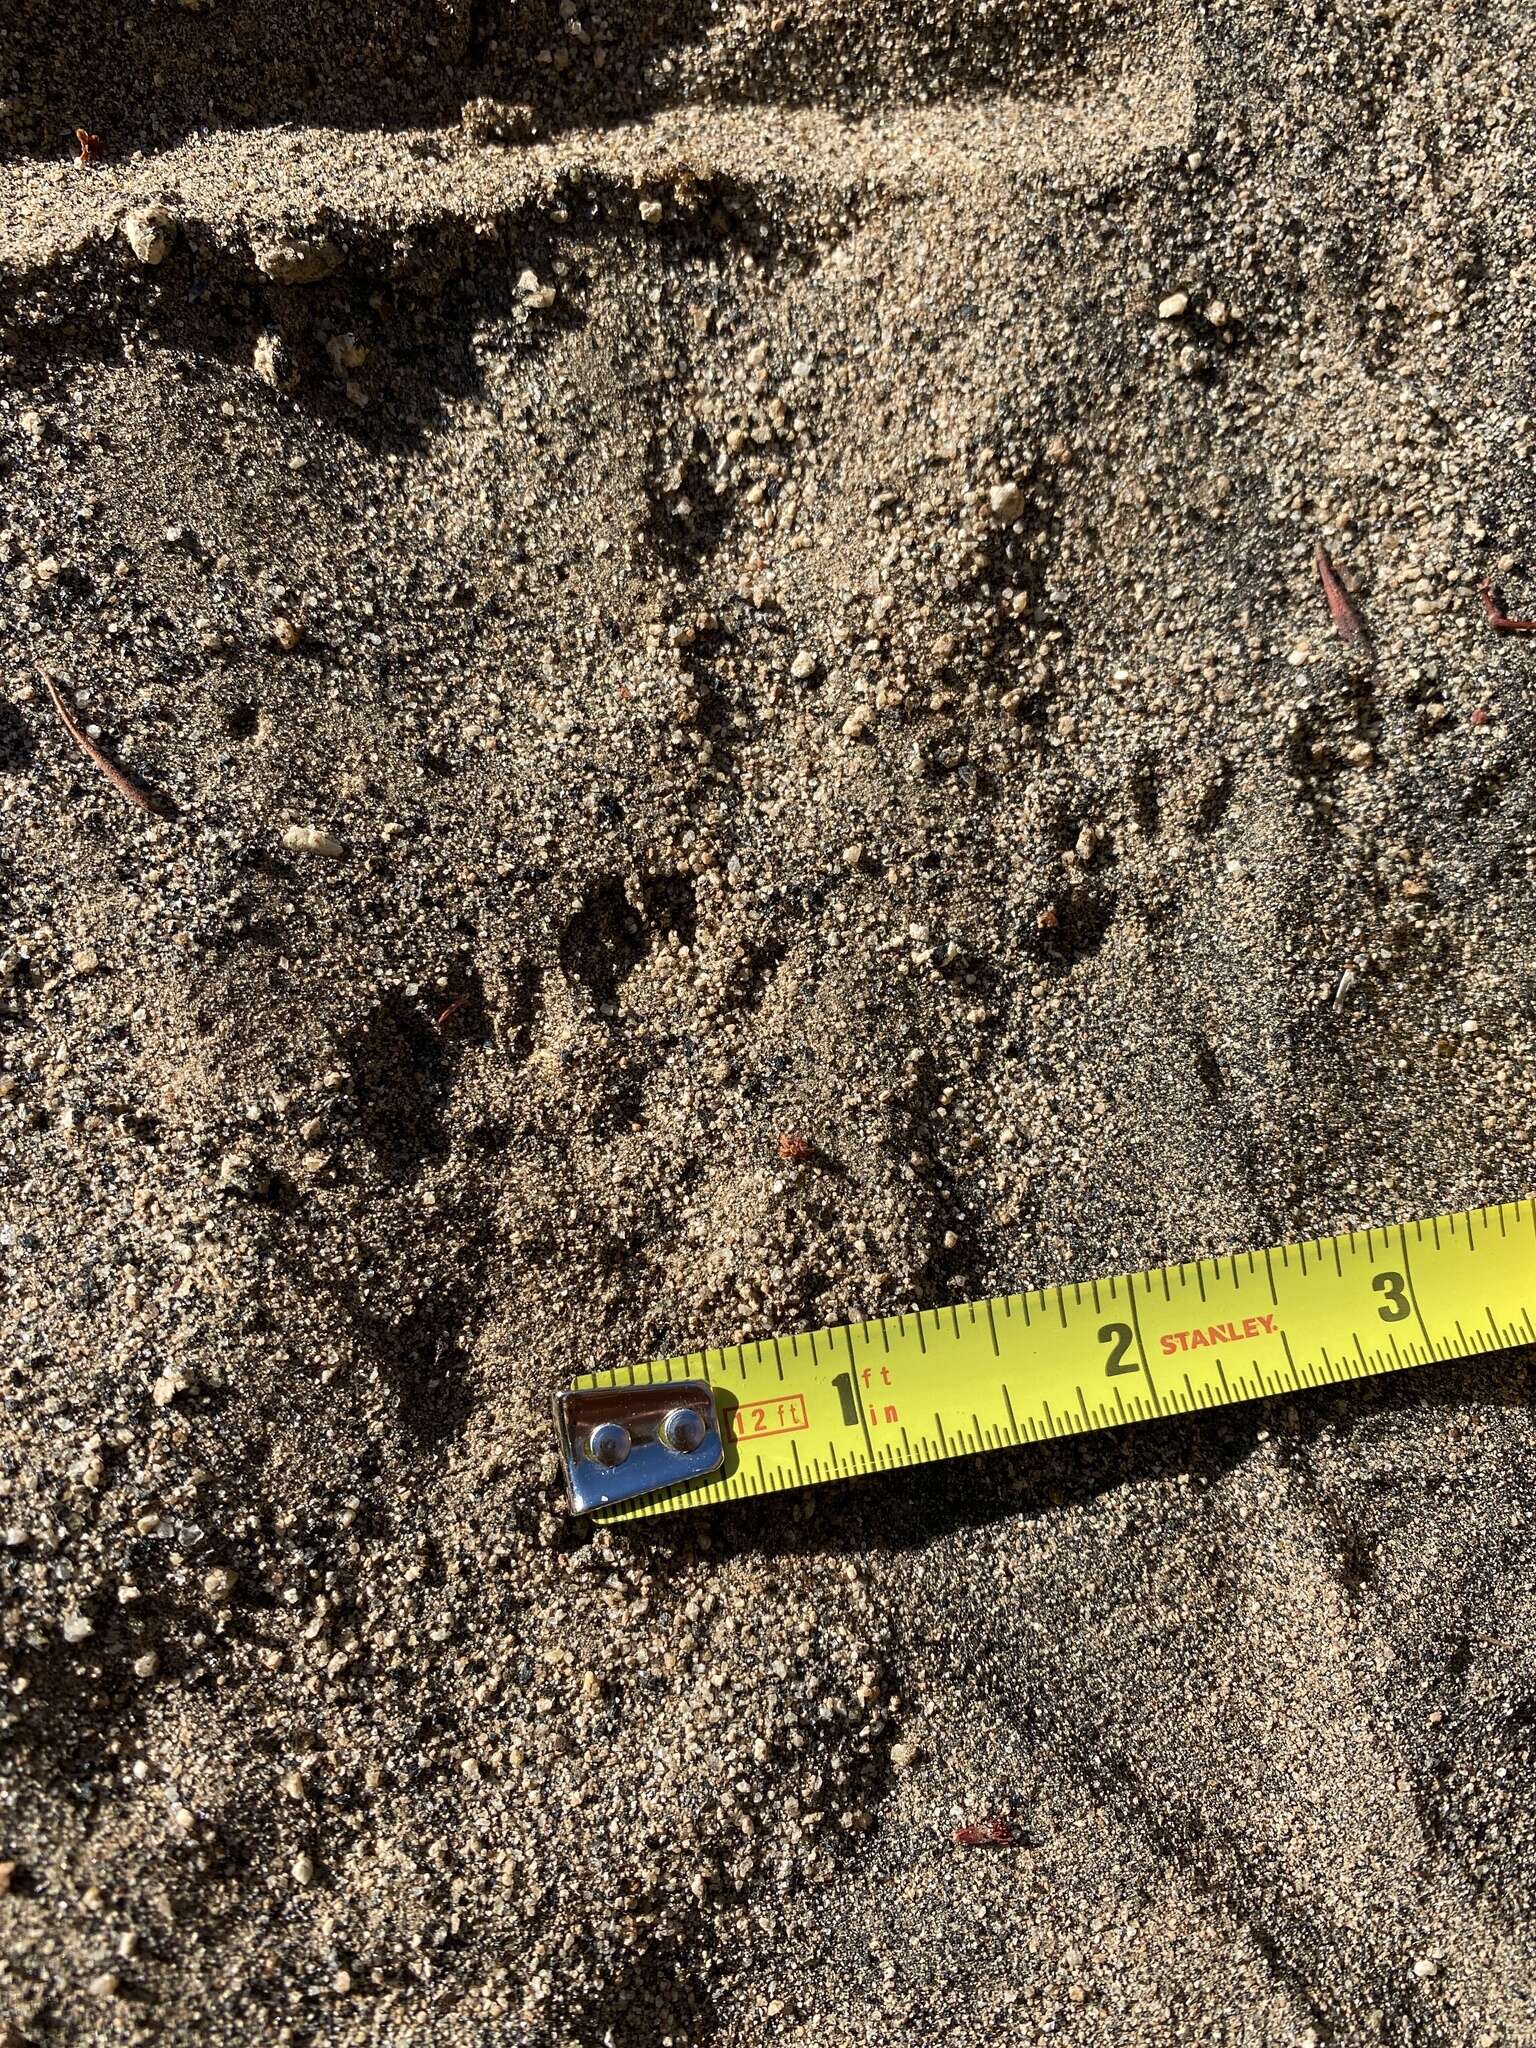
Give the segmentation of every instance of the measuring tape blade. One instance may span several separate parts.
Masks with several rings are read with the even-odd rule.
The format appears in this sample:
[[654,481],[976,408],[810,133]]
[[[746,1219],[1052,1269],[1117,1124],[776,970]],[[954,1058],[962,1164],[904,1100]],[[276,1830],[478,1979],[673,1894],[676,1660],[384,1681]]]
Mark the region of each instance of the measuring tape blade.
[[598,1511],[601,1522],[624,1521],[1234,1404],[1536,1342],[1536,1198],[1395,1225],[817,1330],[577,1377],[576,1389],[632,1390],[640,1413],[659,1407],[654,1389],[678,1382],[702,1383],[713,1396],[720,1439],[712,1475]]

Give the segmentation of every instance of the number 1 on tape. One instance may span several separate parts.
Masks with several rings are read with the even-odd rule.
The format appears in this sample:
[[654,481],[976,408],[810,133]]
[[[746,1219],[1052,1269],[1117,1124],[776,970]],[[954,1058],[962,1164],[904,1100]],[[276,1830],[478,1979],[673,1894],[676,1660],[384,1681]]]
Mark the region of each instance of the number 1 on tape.
[[648,1389],[676,1381],[704,1382],[713,1397],[724,1455],[712,1475],[600,1511],[603,1521],[623,1520],[1236,1403],[1536,1341],[1536,1200],[1525,1200],[1397,1225],[754,1342],[577,1378],[577,1389]]

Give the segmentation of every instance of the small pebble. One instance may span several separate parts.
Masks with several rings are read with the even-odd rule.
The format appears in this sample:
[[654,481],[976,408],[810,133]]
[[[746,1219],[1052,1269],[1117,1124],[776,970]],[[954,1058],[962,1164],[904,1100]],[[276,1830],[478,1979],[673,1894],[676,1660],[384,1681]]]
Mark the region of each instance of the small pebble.
[[313,1880],[315,1872],[314,1862],[309,1853],[301,1851],[294,1859],[291,1866],[291,1875],[295,1882],[302,1886],[308,1886]]
[[62,1623],[61,1631],[65,1641],[74,1644],[89,1638],[94,1633],[94,1625],[90,1619],[76,1609],[66,1615]]
[[220,1157],[215,1178],[219,1188],[235,1195],[257,1200],[266,1193],[271,1183],[271,1173],[252,1152],[238,1147]]
[[261,241],[253,245],[252,253],[257,269],[272,282],[287,286],[311,285],[329,276],[340,266],[341,254],[334,242],[324,236],[311,238]]
[[123,220],[122,231],[136,258],[149,266],[158,266],[173,247],[179,231],[179,223],[175,214],[163,206],[154,205],[130,211]]
[[273,389],[286,392],[292,390],[298,382],[297,369],[292,354],[282,336],[276,330],[268,329],[258,337],[253,349],[253,366],[258,377]]
[[361,368],[368,358],[368,348],[359,341],[351,330],[331,335],[326,344],[327,353],[334,368],[340,375]]
[[282,845],[289,851],[311,854],[333,859],[343,857],[343,847],[330,833],[314,825],[293,825],[286,828],[282,835]]
[[817,667],[817,659],[815,655],[805,650],[796,654],[790,666],[790,676],[797,680],[804,680],[815,674]]
[[1160,301],[1157,309],[1159,318],[1166,320],[1178,319],[1187,312],[1190,301],[1188,292],[1179,291],[1169,295]]
[[993,517],[1004,523],[1010,523],[1022,517],[1025,507],[1023,492],[1018,482],[1010,480],[990,487],[988,495],[990,509]]

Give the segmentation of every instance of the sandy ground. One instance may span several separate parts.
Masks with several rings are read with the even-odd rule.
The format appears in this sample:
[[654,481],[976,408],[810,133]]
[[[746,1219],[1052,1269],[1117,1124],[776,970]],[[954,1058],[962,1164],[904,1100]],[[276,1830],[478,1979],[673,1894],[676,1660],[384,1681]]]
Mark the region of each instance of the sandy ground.
[[[536,2048],[981,2044],[1536,2044],[1536,1660],[1529,1354],[606,1534],[564,1516],[547,1403],[575,1368],[1530,1193],[1536,1117],[1536,642],[1489,630],[1477,580],[1536,611],[1529,8],[1477,10],[933,0],[333,5],[10,4],[0,40],[0,2038],[18,2043],[489,2043]],[[1311,565],[1321,539],[1358,595],[1371,645],[1336,638]],[[157,808],[128,802],[65,731],[39,670]],[[1003,1816],[1016,1846],[965,1852],[952,1828]]]

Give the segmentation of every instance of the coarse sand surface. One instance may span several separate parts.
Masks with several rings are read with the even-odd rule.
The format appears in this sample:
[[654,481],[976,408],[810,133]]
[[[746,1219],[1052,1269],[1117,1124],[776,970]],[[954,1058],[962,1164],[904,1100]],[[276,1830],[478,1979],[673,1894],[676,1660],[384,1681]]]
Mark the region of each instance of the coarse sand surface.
[[[1536,639],[1494,630],[1477,586],[1536,612],[1532,8],[1319,0],[381,0],[8,0],[0,22],[0,1998],[3,2047],[365,2048],[1510,2047],[1536,2043],[1536,1451],[1530,1350],[605,1532],[564,1513],[549,1398],[576,1370],[1536,1193]],[[1322,544],[1365,631],[1337,633],[1314,560]],[[997,1820],[1011,1843],[965,1849],[952,1831]]]

